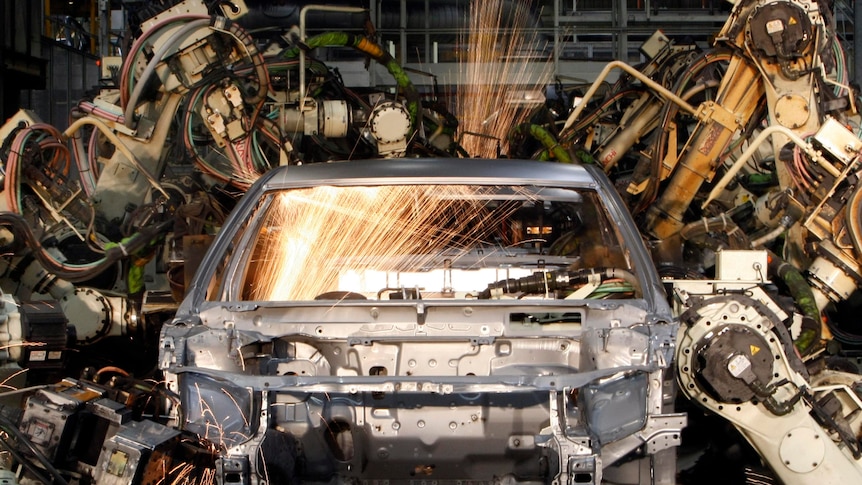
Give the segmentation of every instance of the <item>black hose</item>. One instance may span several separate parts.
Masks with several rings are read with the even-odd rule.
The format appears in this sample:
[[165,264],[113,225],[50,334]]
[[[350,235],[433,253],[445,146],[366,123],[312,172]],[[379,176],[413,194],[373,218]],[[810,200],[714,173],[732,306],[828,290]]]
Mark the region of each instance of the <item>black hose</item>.
[[562,271],[538,272],[526,277],[501,280],[491,284],[477,296],[481,299],[489,299],[496,293],[541,293],[570,288],[575,285],[587,283],[591,276],[598,275],[603,279],[622,279],[632,285],[636,292],[640,290],[640,283],[630,271],[619,268],[588,268],[572,271]]
[[[15,437],[15,439],[27,446],[28,450],[32,453],[44,468],[50,473],[54,480],[51,482],[43,479],[43,483],[57,483],[61,485],[68,485],[68,482],[64,479],[60,473],[34,444],[6,417],[0,414],[0,426]],[[26,465],[27,461],[22,459],[22,463]],[[4,446],[9,444],[3,440]]]
[[7,442],[4,438],[0,437],[0,446],[8,452],[16,462],[20,463],[36,478],[37,482],[47,484],[52,482],[41,474],[41,469],[33,464],[22,456],[12,444]]

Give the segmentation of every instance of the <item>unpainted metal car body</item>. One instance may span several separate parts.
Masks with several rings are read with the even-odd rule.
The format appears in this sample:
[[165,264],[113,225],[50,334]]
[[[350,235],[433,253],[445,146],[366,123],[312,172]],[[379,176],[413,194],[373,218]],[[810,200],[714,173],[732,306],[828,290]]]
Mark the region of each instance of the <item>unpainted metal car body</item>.
[[633,222],[604,174],[594,167],[504,159],[388,159],[291,166],[270,171],[253,186],[225,224],[204,259],[174,320],[161,331],[160,365],[181,402],[174,412],[181,428],[198,434],[219,449],[219,483],[601,483],[675,483],[675,451],[686,416],[673,412],[674,379],[669,372],[678,327],[666,299],[665,291]]

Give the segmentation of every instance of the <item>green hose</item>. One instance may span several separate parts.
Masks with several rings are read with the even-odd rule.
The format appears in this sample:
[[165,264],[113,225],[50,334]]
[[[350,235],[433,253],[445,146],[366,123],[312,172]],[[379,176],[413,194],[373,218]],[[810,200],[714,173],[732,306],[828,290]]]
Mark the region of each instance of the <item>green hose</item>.
[[802,311],[803,317],[802,329],[798,338],[794,340],[794,345],[803,357],[812,351],[821,338],[821,326],[820,313],[812,290],[802,274],[797,268],[770,252],[768,256],[768,264],[770,272],[781,278],[787,286],[796,303]]
[[539,160],[548,160],[549,155],[553,155],[557,160],[563,163],[573,163],[573,159],[567,150],[559,144],[555,137],[543,127],[539,125],[530,123],[523,123],[516,126],[510,136],[510,138],[514,136],[528,134],[541,143],[546,148],[539,156]]

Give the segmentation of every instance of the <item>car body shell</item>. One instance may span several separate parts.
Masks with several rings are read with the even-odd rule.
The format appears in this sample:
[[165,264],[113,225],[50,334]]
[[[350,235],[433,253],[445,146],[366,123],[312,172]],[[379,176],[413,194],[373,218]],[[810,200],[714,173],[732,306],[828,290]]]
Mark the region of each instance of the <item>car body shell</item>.
[[[677,325],[646,247],[612,185],[597,167],[508,159],[387,159],[290,166],[270,171],[252,187],[228,219],[205,256],[174,319],[161,332],[160,365],[182,403],[178,411],[182,427],[213,443],[221,451],[220,472],[245,483],[279,482],[328,483],[375,480],[402,483],[433,480],[437,483],[480,481],[511,483],[600,483],[604,475],[631,474],[629,463],[647,463],[634,467],[636,484],[676,473],[672,455],[686,418],[672,410],[673,384],[666,376],[672,360]],[[596,192],[622,242],[638,291],[633,297],[613,299],[505,298],[425,298],[264,301],[240,299],[231,282],[243,277],[244,230],[253,225],[259,202],[274,192],[325,186],[445,185],[551,187]],[[520,321],[520,315],[567,315],[550,321]]]

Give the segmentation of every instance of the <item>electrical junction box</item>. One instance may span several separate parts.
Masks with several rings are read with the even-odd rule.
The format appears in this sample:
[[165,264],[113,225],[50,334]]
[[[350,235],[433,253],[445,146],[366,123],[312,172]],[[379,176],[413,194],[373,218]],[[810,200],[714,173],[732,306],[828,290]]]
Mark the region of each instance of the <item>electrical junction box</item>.
[[119,56],[106,56],[101,58],[100,66],[101,76],[102,79],[106,79],[119,78],[119,73],[122,66],[123,58]]
[[846,165],[852,161],[862,150],[862,142],[857,138],[855,134],[839,122],[833,118],[827,116],[826,120],[815,135],[814,140],[823,148]]
[[660,30],[655,31],[640,47],[641,52],[650,59],[654,58],[665,48],[671,43],[670,39]]
[[767,271],[768,257],[766,251],[758,250],[721,250],[716,253],[716,279],[720,281],[742,281],[759,283],[767,281]]

